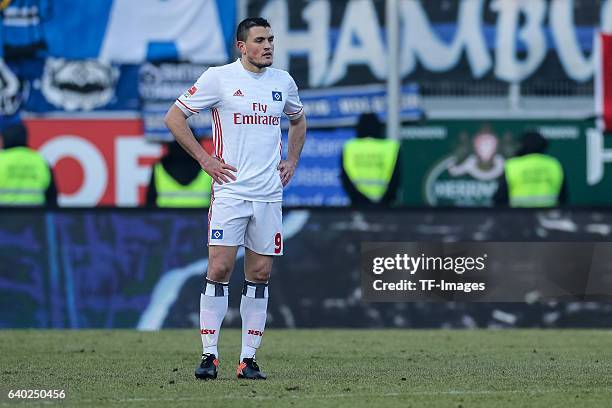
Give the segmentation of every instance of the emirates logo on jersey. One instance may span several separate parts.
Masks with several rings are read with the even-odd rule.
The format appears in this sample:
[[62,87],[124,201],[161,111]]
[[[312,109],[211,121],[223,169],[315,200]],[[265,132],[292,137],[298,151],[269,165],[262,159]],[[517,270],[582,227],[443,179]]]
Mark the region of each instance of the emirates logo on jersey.
[[272,114],[267,114],[268,106],[269,105],[257,102],[253,102],[252,105],[253,114],[245,114],[237,112],[233,113],[233,121],[235,125],[267,125],[278,126],[280,123],[280,116],[270,115]]
[[244,96],[244,95],[240,89],[236,90],[234,94],[233,95],[233,96],[237,96],[241,97]]

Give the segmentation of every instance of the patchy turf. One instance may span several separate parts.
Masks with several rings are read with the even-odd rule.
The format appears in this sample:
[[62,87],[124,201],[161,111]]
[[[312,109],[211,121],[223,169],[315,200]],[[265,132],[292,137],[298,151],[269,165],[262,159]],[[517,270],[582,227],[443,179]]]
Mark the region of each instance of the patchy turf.
[[240,333],[235,330],[222,330],[221,337],[219,379],[207,382],[195,380],[192,372],[199,360],[199,335],[197,331],[164,330],[160,332],[114,331],[0,331],[0,407],[15,404],[17,399],[9,400],[6,395],[10,389],[65,390],[64,406],[96,406],[165,407],[169,406],[256,407],[262,406],[371,407],[518,407],[609,407],[612,400],[612,331],[538,330],[466,331],[363,330],[271,330],[267,332],[258,359],[262,368],[269,376],[268,381],[248,381],[235,379],[235,368],[239,354]]

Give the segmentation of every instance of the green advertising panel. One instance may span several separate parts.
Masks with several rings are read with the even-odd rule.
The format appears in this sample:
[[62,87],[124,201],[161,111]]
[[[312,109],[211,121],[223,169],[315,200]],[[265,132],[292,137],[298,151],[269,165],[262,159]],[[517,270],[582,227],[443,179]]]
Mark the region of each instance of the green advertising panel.
[[554,121],[548,120],[447,120],[429,122],[425,125],[404,127],[401,134],[402,142],[402,190],[399,204],[411,206],[455,206],[468,207],[491,206],[493,196],[498,188],[498,178],[502,175],[505,159],[513,156],[520,144],[520,135],[527,130],[538,130],[549,142],[547,153],[559,159],[563,166],[568,188],[568,205],[579,206],[612,206],[612,135],[604,135],[594,127],[593,121],[561,120]]

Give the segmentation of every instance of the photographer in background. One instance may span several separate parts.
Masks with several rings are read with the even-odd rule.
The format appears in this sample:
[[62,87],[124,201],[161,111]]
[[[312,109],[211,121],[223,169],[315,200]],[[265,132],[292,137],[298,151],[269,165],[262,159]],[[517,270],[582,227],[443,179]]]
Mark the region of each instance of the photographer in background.
[[52,172],[49,166],[40,153],[33,149],[27,147],[28,136],[27,128],[21,123],[8,126],[2,130],[3,148],[0,152],[0,206],[38,206],[57,207],[57,191]]
[[167,153],[154,165],[146,196],[146,205],[150,207],[180,208],[205,208],[210,207],[212,178],[205,172],[199,166],[176,141],[167,144]]
[[375,113],[365,113],[360,115],[356,128],[356,138],[348,141],[344,144],[341,160],[341,182],[344,189],[351,201],[351,206],[389,206],[396,200],[400,182],[400,153],[400,143],[396,140],[385,139],[383,126]]
[[541,208],[554,207],[567,203],[567,185],[562,165],[557,159],[545,153],[549,142],[539,133],[535,131],[528,131],[523,134],[520,147],[515,156],[505,161],[504,172],[499,180],[499,187],[493,198],[494,204],[498,206],[509,206],[515,208]]

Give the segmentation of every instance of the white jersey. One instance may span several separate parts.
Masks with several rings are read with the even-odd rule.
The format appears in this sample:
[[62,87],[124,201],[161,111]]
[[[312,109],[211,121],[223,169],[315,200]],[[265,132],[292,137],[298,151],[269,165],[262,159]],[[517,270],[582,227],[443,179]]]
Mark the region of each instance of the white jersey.
[[298,95],[297,87],[292,77],[285,71],[267,67],[263,73],[257,74],[247,71],[239,60],[232,63],[218,67],[211,67],[202,74],[193,87],[179,97],[175,103],[187,116],[197,113],[206,108],[211,108],[213,123],[213,136],[214,154],[224,162],[237,168],[236,180],[220,185],[213,183],[213,194],[215,198],[224,197],[254,201],[274,202],[282,200],[282,185],[278,166],[282,157],[280,121],[282,112],[291,120],[300,118],[303,113],[303,107]]

